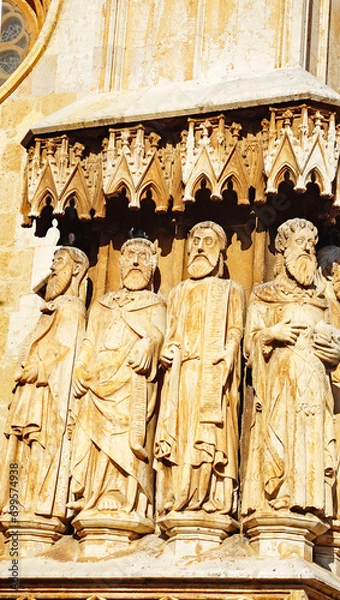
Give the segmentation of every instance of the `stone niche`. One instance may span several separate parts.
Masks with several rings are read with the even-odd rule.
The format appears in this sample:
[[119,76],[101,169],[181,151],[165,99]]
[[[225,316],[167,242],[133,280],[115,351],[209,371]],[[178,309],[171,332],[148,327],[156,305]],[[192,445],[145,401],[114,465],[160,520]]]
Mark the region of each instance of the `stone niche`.
[[[25,194],[21,210],[24,227],[34,224],[36,237],[44,238],[53,225],[57,227],[55,272],[60,261],[74,279],[66,304],[72,316],[71,305],[77,308],[77,330],[75,317],[68,317],[73,329],[61,320],[63,353],[50,337],[47,352],[63,368],[52,385],[67,381],[67,407],[72,403],[70,389],[72,374],[67,364],[73,364],[79,401],[70,422],[67,408],[61,428],[57,481],[66,508],[63,516],[27,513],[22,520],[4,505],[0,519],[4,537],[4,554],[0,561],[0,598],[23,600],[60,599],[107,600],[115,598],[169,600],[316,600],[340,598],[339,525],[337,513],[323,515],[320,508],[303,511],[298,504],[275,514],[262,507],[259,514],[242,510],[242,496],[249,495],[249,457],[254,448],[254,391],[259,368],[245,363],[238,320],[243,318],[243,289],[247,307],[254,286],[273,280],[277,229],[289,219],[306,219],[318,229],[318,243],[314,236],[313,249],[340,245],[339,220],[339,157],[340,127],[333,112],[318,107],[291,103],[288,107],[264,108],[165,120],[35,137],[28,143]],[[224,378],[216,372],[192,367],[191,401],[202,399],[205,429],[222,431],[227,419],[234,419],[234,475],[223,465],[191,476],[191,491],[181,495],[187,481],[164,444],[162,425],[170,418],[161,396],[168,384],[170,402],[176,386],[166,376],[164,364],[178,369],[178,379],[185,369],[174,351],[181,326],[188,340],[193,330],[199,339],[203,330],[219,334],[224,319],[227,336],[223,357],[215,360],[229,366]],[[94,442],[105,390],[97,393],[88,381],[91,360],[103,350],[97,344],[100,326],[106,336],[106,311],[119,305],[115,325],[124,313],[124,327],[113,331],[108,350],[128,346],[131,333],[142,343],[130,363],[136,369],[130,382],[137,399],[129,418],[134,424],[129,440],[135,456],[149,469],[138,469],[138,483],[149,477],[153,482],[139,493],[132,478],[121,484],[129,468],[112,470],[106,459],[107,446]],[[182,309],[194,296],[196,281],[205,277],[195,275],[188,260],[193,254],[193,243],[219,246],[211,272],[219,282],[214,291],[197,288],[203,300],[188,308],[182,324]],[[91,492],[81,492],[82,474],[78,476],[77,450],[82,448],[84,430],[93,444],[86,449],[99,469],[92,472],[94,485],[103,472],[107,487],[116,482],[102,506],[104,517],[98,514]],[[32,354],[42,338],[53,329],[60,307],[46,279],[36,290],[46,301],[39,332],[25,347],[26,356]],[[143,516],[124,519],[118,515],[121,487],[126,485],[126,499],[143,507]],[[198,379],[209,381],[209,391],[217,387],[220,376],[220,403],[228,408],[219,420],[211,414],[218,408],[213,394],[198,393]],[[135,260],[146,261],[145,282],[131,283],[124,266]],[[35,382],[23,365],[16,381],[20,393]],[[166,303],[177,328],[171,339],[163,318]],[[52,360],[41,376],[40,390],[48,385],[54,369]],[[79,276],[79,258],[66,250],[77,247],[88,259]],[[194,238],[195,225],[208,221],[217,225],[206,234],[202,228]],[[85,346],[80,344],[84,326],[84,305],[89,313]],[[153,463],[153,434],[159,443],[159,464]],[[327,330],[336,347],[338,326],[332,320],[332,331]],[[154,494],[163,503],[160,515],[153,511]],[[319,310],[330,310],[326,300],[318,296],[316,304]],[[215,494],[206,493],[206,479],[214,480]],[[147,417],[141,415],[150,399],[155,404]],[[231,497],[227,510],[219,506],[220,497]],[[180,495],[168,494],[171,477]],[[324,376],[331,386],[330,372],[336,365],[336,358]],[[298,305],[308,305],[303,288]],[[80,353],[65,358],[79,342]],[[181,362],[203,359],[198,352]],[[210,338],[205,340],[205,356],[211,352]],[[224,474],[233,481],[231,488],[224,484]],[[132,242],[146,235],[149,242]],[[208,299],[214,309],[204,312]],[[228,308],[228,319],[223,312],[224,302]],[[70,474],[73,497],[69,498]],[[124,456],[123,444],[116,452]],[[149,361],[141,363],[143,352]],[[7,457],[15,456],[13,446]],[[164,368],[158,371],[159,357]]]
[[227,265],[230,277],[242,284],[248,295],[254,284],[267,279],[272,272],[273,237],[279,224],[290,218],[300,216],[311,219],[318,227],[320,239],[329,241],[337,230],[339,130],[334,113],[305,105],[295,105],[285,108],[260,108],[225,114],[207,115],[203,117],[168,119],[131,126],[78,131],[54,137],[37,137],[29,144],[26,177],[26,194],[22,205],[23,225],[28,226],[36,220],[36,236],[43,237],[55,217],[61,232],[59,243],[73,243],[85,251],[90,258],[95,297],[119,285],[119,271],[116,267],[118,252],[132,227],[144,230],[159,247],[159,290],[166,297],[173,286],[185,277],[185,242],[188,231],[197,222],[209,219],[220,224],[227,233]]

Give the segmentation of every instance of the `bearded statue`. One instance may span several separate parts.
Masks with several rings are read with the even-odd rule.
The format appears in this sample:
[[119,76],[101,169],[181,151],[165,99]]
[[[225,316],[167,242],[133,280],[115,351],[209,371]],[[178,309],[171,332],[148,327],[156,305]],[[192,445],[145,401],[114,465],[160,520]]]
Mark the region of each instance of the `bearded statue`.
[[331,322],[330,304],[325,295],[325,285],[317,271],[315,249],[318,239],[317,228],[308,220],[295,218],[284,223],[278,228],[275,244],[276,254],[275,279],[256,287],[251,297],[245,335],[245,349],[248,365],[251,370],[254,393],[253,416],[249,437],[249,444],[243,493],[242,514],[274,514],[276,519],[281,515],[314,515],[323,521],[334,514],[333,498],[335,477],[335,443],[332,394],[330,372],[335,369],[340,359],[339,332]]
[[[325,279],[325,294],[330,304],[330,318],[333,326],[340,329],[340,247],[336,246],[327,246],[321,248],[317,254],[317,259],[323,275]],[[340,364],[338,367],[331,372],[332,389],[334,400],[334,415],[336,439],[336,467],[335,471],[336,479],[336,488],[334,496],[335,504],[334,515],[337,521],[337,531],[340,531]]]
[[216,532],[221,528],[225,536],[237,506],[238,476],[238,421],[240,362],[240,343],[243,335],[244,317],[244,291],[240,285],[223,277],[223,271],[226,246],[226,235],[221,226],[210,221],[195,224],[188,236],[188,279],[180,283],[171,291],[168,302],[167,332],[161,355],[161,359],[165,372],[155,444],[155,466],[157,473],[157,485],[156,506],[160,526],[171,537],[171,528],[178,533],[179,522],[182,536],[190,536],[194,525],[200,531],[213,526]]
[[[80,250],[72,247],[62,247],[55,252],[46,288],[45,301],[41,308],[41,315],[36,326],[23,345],[19,357],[15,386],[4,431],[7,441],[0,500],[1,512],[1,524],[5,531],[5,539],[9,541],[13,525],[20,535],[19,546],[21,554],[33,554],[47,548],[66,531],[69,517],[66,506],[69,499],[69,442],[67,434],[69,412],[71,407],[71,388],[73,364],[85,329],[85,311],[83,286],[89,265],[88,257]],[[9,475],[10,467],[17,471],[18,483],[17,514],[14,524],[11,517],[10,502],[11,497]]]
[[121,532],[121,537],[127,541],[133,537],[154,531],[153,509],[154,499],[152,457],[156,412],[157,391],[159,378],[159,355],[165,327],[165,303],[153,290],[153,278],[157,263],[157,249],[148,239],[138,237],[130,239],[121,247],[120,265],[122,285],[121,289],[109,292],[94,302],[90,312],[87,330],[75,367],[74,382],[74,392],[77,399],[74,430],[72,436],[71,483],[73,498],[69,505],[77,513],[73,524],[84,543],[82,547],[87,553],[91,551],[93,535],[103,543],[112,530]]

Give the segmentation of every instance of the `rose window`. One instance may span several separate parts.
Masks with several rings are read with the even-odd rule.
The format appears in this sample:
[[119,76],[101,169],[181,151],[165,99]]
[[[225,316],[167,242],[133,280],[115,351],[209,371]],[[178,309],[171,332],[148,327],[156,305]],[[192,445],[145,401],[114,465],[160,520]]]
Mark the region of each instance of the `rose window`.
[[45,19],[50,0],[2,0],[0,43],[0,85],[4,83],[23,61],[35,41]]

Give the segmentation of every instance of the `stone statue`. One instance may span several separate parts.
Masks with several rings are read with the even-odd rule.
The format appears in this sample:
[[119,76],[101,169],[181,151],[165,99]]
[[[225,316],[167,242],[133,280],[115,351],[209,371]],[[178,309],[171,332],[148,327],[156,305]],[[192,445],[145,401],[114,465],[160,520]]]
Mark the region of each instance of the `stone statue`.
[[2,472],[1,522],[5,529],[9,510],[9,491],[10,485],[8,473],[11,465],[18,464],[18,513],[16,526],[20,527],[20,521],[31,522],[33,526],[38,519],[42,530],[46,521],[55,518],[56,529],[63,530],[69,489],[69,453],[66,433],[70,400],[73,365],[78,346],[84,333],[85,317],[85,306],[81,298],[83,281],[87,272],[89,263],[85,254],[77,248],[63,247],[55,252],[50,274],[48,278],[44,303],[41,309],[42,314],[35,328],[23,345],[16,375],[16,384],[5,428],[5,434],[7,438],[6,465]]
[[165,326],[166,310],[164,301],[152,291],[153,275],[157,265],[157,255],[155,245],[145,238],[130,239],[122,246],[120,262],[122,289],[108,293],[95,302],[91,308],[87,330],[75,368],[74,385],[75,394],[79,399],[79,408],[72,436],[71,488],[75,499],[69,506],[80,512],[74,521],[75,528],[86,530],[87,518],[96,518],[96,526],[117,529],[121,520],[134,531],[133,523],[149,523],[149,529],[135,531],[144,533],[153,530],[153,511],[154,483],[152,462],[158,378],[158,364]]
[[189,233],[188,244],[188,272],[190,278],[178,284],[170,293],[168,304],[168,315],[166,339],[161,354],[161,361],[166,370],[155,442],[155,467],[157,471],[157,491],[156,502],[158,515],[183,511],[200,511],[204,513],[230,514],[235,510],[237,501],[238,463],[238,413],[240,366],[240,344],[243,333],[244,317],[244,292],[242,287],[230,280],[222,279],[226,241],[225,231],[214,222],[207,221],[196,224]]
[[[331,322],[336,328],[340,329],[340,247],[336,246],[328,246],[320,249],[317,254],[317,260],[327,283],[326,284],[325,294],[330,304],[330,318]],[[340,364],[336,369],[331,372],[332,389],[334,400],[334,410],[336,441],[336,488],[334,497],[335,501],[335,518],[340,522]]]
[[335,447],[331,382],[329,372],[336,367],[340,359],[339,331],[330,324],[330,306],[324,294],[324,285],[317,273],[315,246],[318,240],[317,228],[305,219],[295,218],[279,226],[275,242],[277,260],[274,280],[256,287],[251,297],[245,335],[245,351],[252,373],[254,393],[254,414],[250,435],[250,444],[243,491],[242,513],[246,515],[255,512],[266,514],[275,513],[277,519],[281,514],[300,515],[314,515],[320,518],[332,516],[335,460]]

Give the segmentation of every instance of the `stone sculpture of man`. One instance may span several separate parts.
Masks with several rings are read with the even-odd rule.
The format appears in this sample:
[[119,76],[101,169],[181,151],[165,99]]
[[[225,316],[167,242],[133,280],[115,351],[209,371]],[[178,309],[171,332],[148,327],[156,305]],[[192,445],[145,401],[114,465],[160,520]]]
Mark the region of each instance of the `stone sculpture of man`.
[[[340,329],[340,247],[336,246],[327,246],[320,249],[317,254],[318,263],[326,280],[326,285],[325,294],[330,304],[330,318],[331,322],[336,328]],[[334,411],[336,442],[336,489],[334,497],[335,501],[334,517],[340,522],[340,364],[338,367],[331,373],[332,389],[334,400]]]
[[[135,529],[133,523],[153,523],[153,480],[152,457],[158,377],[158,363],[165,325],[165,305],[162,299],[152,291],[153,276],[157,265],[157,255],[155,245],[145,238],[129,239],[122,247],[120,261],[122,289],[108,293],[95,302],[91,308],[87,330],[75,370],[74,385],[75,393],[79,400],[79,409],[72,437],[72,481],[71,486],[75,500],[71,505],[75,510],[81,511],[74,522],[77,529],[86,529],[86,518],[96,518],[98,527],[110,527],[106,518],[118,528],[120,519],[126,524],[131,521],[131,530]],[[146,533],[137,527],[136,532]]]
[[238,395],[240,359],[240,344],[243,332],[244,316],[244,291],[240,285],[222,278],[226,237],[222,228],[214,222],[207,221],[196,224],[189,233],[188,244],[188,266],[189,278],[176,286],[170,293],[168,304],[168,323],[165,343],[161,355],[161,361],[167,371],[162,392],[155,447],[155,465],[158,472],[156,504],[159,515],[183,511],[202,511],[206,513],[231,514],[235,508],[238,473]]
[[3,468],[1,488],[2,525],[6,528],[9,509],[9,489],[14,487],[9,480],[9,466],[18,465],[18,513],[16,526],[20,529],[20,522],[25,522],[29,530],[38,520],[40,531],[44,534],[44,524],[49,524],[51,531],[63,531],[68,497],[69,455],[66,430],[71,391],[72,371],[76,352],[84,333],[85,309],[80,287],[90,265],[85,254],[77,248],[63,247],[55,252],[50,275],[48,279],[44,304],[41,309],[42,314],[35,328],[23,346],[16,375],[16,384],[5,428],[7,440],[6,462],[7,468]]
[[254,417],[251,429],[249,453],[243,492],[243,513],[275,514],[308,515],[313,514],[321,518],[333,515],[334,457],[335,442],[333,416],[333,399],[329,372],[338,365],[340,357],[338,331],[329,324],[329,303],[324,294],[324,286],[318,284],[315,246],[318,240],[317,229],[308,220],[295,218],[284,223],[278,229],[275,244],[277,258],[275,279],[255,288],[250,303],[245,336],[245,351],[252,371],[254,392]]

